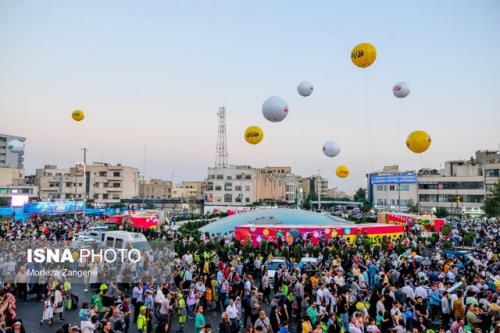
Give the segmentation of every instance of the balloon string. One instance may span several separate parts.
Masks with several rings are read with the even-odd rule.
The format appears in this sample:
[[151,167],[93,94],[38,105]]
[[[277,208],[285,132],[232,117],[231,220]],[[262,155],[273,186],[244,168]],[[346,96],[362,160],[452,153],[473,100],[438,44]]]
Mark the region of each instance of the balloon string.
[[367,68],[366,68],[362,70],[363,72],[363,77],[362,98],[362,106],[365,117],[367,124],[367,131],[368,147],[369,151],[370,167],[370,172],[374,171],[373,162],[372,142],[371,127],[370,113],[368,111],[366,98],[367,82]]

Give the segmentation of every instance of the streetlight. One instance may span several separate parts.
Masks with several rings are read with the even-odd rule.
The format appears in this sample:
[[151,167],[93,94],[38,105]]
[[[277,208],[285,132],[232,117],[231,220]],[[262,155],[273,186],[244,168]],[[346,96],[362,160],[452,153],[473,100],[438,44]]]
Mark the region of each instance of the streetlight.
[[81,164],[77,163],[75,166],[74,171],[74,219],[78,218],[77,217],[77,178],[84,169]]

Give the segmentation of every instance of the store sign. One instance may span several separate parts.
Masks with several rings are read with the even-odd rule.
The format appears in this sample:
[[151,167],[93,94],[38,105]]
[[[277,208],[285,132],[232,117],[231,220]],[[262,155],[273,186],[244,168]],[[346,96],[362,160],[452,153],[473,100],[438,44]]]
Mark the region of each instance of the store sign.
[[408,174],[390,175],[376,176],[372,176],[371,179],[371,184],[390,184],[415,183],[417,182],[417,178],[416,174],[412,173]]

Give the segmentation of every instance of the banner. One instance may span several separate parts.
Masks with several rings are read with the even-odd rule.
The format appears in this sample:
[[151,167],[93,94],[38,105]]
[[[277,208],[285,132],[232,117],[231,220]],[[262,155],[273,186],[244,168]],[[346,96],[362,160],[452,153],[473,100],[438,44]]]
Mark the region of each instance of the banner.
[[[55,202],[34,202],[24,205],[24,212],[28,214],[46,215],[57,214],[70,214],[75,212],[75,201],[59,201]],[[76,201],[76,212],[82,212],[85,208],[85,203],[82,201]]]

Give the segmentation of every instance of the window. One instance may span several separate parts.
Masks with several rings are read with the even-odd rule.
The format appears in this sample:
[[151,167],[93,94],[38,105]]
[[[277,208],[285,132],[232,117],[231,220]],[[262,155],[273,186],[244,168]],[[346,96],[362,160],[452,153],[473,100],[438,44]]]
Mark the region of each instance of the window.
[[245,175],[245,179],[248,180],[252,179],[251,178],[251,175]]
[[217,174],[216,178],[219,179],[223,179],[223,174]]
[[120,199],[120,195],[118,194],[114,194],[113,197],[114,200],[119,200]]
[[68,182],[64,185],[67,187],[71,187],[72,185],[72,183]]
[[98,199],[99,197],[99,195],[98,194],[94,194],[93,197],[94,199]]
[[394,191],[395,190],[395,186],[394,185],[390,185],[389,188],[390,191]]
[[209,174],[208,179],[215,179],[215,175],[210,175]]
[[103,194],[102,199],[103,199],[105,200],[109,198],[109,195],[107,194]]
[[240,203],[241,203],[241,195],[239,195],[235,198],[235,202]]
[[239,180],[243,179],[242,178],[242,176],[243,175],[240,174],[236,175],[236,179]]
[[223,188],[219,185],[216,185],[215,187],[215,191],[221,191],[222,189]]
[[500,169],[492,169],[488,170],[485,170],[485,176],[488,177],[500,177]]
[[123,239],[117,238],[115,240],[115,247],[116,249],[120,249],[123,248]]
[[232,191],[232,183],[225,183],[224,187],[225,191]]
[[108,237],[106,240],[106,245],[110,247],[113,247],[114,238],[112,237]]
[[232,202],[232,195],[230,194],[225,194],[224,197],[224,201],[225,203],[229,203]]
[[115,171],[114,173],[113,171],[113,177],[120,177],[120,175],[121,175],[119,171]]
[[439,189],[437,190],[446,189],[483,189],[484,187],[484,182],[454,182],[432,183],[421,183],[418,185],[420,190],[421,189]]
[[227,180],[232,180],[232,176],[228,175],[230,176],[227,176]]
[[245,186],[245,191],[250,191],[250,186],[248,185]]
[[212,191],[213,189],[213,184],[212,182],[208,182],[207,185],[207,186],[206,190],[208,191]]
[[383,185],[377,185],[377,189],[376,187],[377,191],[383,191]]
[[100,171],[99,174],[100,177],[106,177],[107,173],[106,171]]
[[242,186],[237,185],[236,187],[235,185],[235,191],[242,191]]
[[407,184],[402,184],[404,185],[399,185],[399,190],[402,191],[408,191],[410,190],[410,186]]
[[120,187],[120,183],[115,183],[117,182],[113,183],[113,187],[115,188],[119,188]]
[[250,198],[246,197],[248,198],[245,198],[245,202],[248,203],[250,202]]

